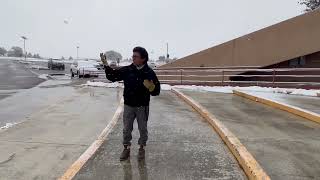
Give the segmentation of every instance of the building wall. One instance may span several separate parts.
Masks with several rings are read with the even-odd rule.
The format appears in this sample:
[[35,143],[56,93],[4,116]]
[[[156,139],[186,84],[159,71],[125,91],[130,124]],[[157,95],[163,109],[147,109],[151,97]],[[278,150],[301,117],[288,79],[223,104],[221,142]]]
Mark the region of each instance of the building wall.
[[267,66],[298,57],[314,53],[320,51],[320,22],[320,9],[312,12],[305,14],[296,17],[263,29],[241,37],[222,44],[205,50],[183,58],[171,63],[165,65],[160,67],[198,67],[203,66],[207,67],[218,66],[260,66],[262,67]]

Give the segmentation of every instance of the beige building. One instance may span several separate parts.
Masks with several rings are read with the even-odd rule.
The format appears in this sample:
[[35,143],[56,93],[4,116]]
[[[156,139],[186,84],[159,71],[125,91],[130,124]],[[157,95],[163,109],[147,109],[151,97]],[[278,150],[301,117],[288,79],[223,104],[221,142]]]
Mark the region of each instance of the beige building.
[[208,67],[231,66],[257,66],[262,68],[267,66],[272,67],[320,67],[320,9],[312,12],[305,14],[296,17],[257,31],[208,49],[202,51],[183,58],[163,66],[163,68],[170,67]]

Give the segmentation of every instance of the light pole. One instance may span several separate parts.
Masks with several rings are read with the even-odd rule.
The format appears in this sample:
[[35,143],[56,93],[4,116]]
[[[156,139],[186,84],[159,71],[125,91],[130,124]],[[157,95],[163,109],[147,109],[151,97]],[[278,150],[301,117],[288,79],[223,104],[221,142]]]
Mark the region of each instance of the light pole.
[[25,46],[25,42],[28,38],[25,36],[21,36],[22,40],[23,38],[24,44],[24,52],[25,62],[26,60],[26,53]]
[[169,47],[168,48],[168,43],[166,43],[167,49],[167,57],[165,58],[169,59],[168,49]]
[[77,59],[79,59],[78,53],[79,49],[79,46],[75,47],[77,48]]

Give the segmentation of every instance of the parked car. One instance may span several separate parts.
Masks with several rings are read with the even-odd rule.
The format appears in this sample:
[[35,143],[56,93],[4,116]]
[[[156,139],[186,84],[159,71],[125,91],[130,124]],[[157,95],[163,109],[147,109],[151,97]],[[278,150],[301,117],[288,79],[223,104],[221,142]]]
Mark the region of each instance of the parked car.
[[156,64],[153,62],[152,62],[148,64],[150,68],[154,69],[155,67],[156,69]]
[[76,75],[80,77],[89,76],[98,76],[98,75],[101,71],[102,70],[101,67],[98,62],[94,61],[86,61],[80,60],[78,61],[74,61],[71,65],[70,72],[72,77],[74,77]]
[[115,61],[111,61],[109,64],[109,66],[113,68],[117,67],[117,62]]
[[65,64],[59,59],[49,59],[48,64],[48,68],[51,70],[65,70]]

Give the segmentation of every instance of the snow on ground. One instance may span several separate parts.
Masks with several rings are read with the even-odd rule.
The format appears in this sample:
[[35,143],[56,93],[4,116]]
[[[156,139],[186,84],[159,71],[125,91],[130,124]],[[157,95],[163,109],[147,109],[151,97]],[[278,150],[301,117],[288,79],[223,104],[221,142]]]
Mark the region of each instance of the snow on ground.
[[12,60],[24,62],[26,61],[31,62],[48,62],[48,60],[46,59],[29,58],[28,57],[25,61],[24,57],[0,57],[0,59]]
[[42,74],[38,76],[38,78],[46,80],[48,80],[48,74]]
[[[25,63],[27,64],[33,62],[48,62],[48,59],[44,59],[32,58],[27,58],[25,61],[24,57],[0,57],[0,61],[2,59],[8,60],[19,61],[21,63]],[[71,63],[74,61],[72,60],[61,60],[61,62],[66,63]]]
[[32,69],[43,70],[49,70],[49,68],[45,66],[36,65],[32,65],[28,67]]
[[83,85],[86,86],[100,87],[113,88],[119,88],[117,87],[123,88],[123,84],[118,82],[110,83],[101,82],[97,82],[87,81],[87,83]]
[[[161,84],[161,89],[164,90],[170,90],[174,87],[175,88],[194,91],[212,92],[229,93],[233,93],[233,90],[239,90],[257,92],[281,93],[298,95],[311,96],[319,96],[320,98],[320,90],[309,90],[303,89],[283,88],[259,87],[258,86],[242,87],[222,86],[205,86],[185,85],[177,85],[173,86],[166,84]],[[105,87],[111,88],[118,87],[123,87],[123,83],[116,83],[94,82],[88,81],[86,85],[86,86]]]
[[15,57],[11,57],[1,56],[0,59],[11,60],[23,60],[24,58]]
[[0,130],[7,129],[12,127],[17,124],[19,123],[6,123],[6,125],[1,127],[0,126]]

